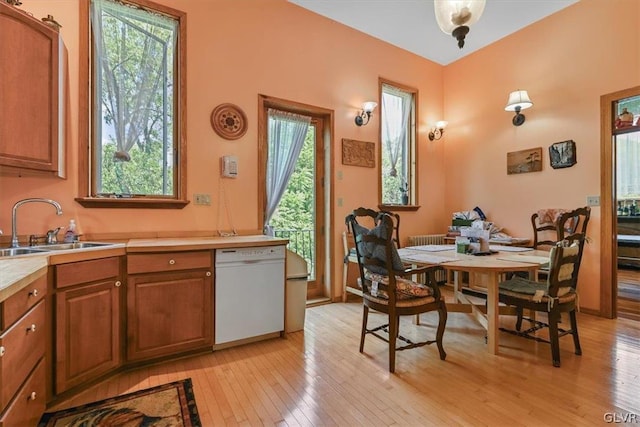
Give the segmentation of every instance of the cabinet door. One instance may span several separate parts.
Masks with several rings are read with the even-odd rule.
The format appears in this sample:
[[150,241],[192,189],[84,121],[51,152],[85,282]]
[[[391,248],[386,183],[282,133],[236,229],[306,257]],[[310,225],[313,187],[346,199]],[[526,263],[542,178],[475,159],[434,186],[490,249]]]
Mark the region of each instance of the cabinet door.
[[141,274],[129,276],[127,294],[127,334],[128,338],[127,355],[129,361],[133,361],[169,355],[185,351],[212,346],[213,317],[212,312],[212,274],[208,269],[174,273]]
[[59,145],[65,140],[60,134],[64,131],[60,118],[63,110],[60,106],[63,75],[60,70],[65,50],[58,33],[50,27],[14,7],[0,2],[0,77],[0,118],[0,169],[4,172],[24,172],[32,171],[64,176],[63,162],[59,157],[65,154]]
[[57,292],[56,297],[56,361],[55,365],[56,393],[62,392],[81,383],[97,377],[109,370],[116,368],[120,363],[121,340],[120,327],[120,283],[116,278]]

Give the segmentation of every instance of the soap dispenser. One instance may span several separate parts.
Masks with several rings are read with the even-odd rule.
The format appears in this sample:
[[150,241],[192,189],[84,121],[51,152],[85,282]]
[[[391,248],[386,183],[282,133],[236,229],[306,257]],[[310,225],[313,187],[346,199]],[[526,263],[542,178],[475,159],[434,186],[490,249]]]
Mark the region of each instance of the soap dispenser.
[[75,220],[71,219],[68,226],[67,230],[65,233],[64,242],[67,243],[72,243],[76,241],[77,240],[77,236]]

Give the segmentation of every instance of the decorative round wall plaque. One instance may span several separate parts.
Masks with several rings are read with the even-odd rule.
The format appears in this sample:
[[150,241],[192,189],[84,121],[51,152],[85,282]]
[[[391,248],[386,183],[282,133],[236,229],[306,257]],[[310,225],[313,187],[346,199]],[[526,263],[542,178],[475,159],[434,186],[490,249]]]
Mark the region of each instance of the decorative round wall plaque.
[[234,140],[243,136],[247,130],[247,119],[245,113],[237,106],[226,102],[215,107],[211,114],[211,124],[214,131],[223,138],[230,140]]

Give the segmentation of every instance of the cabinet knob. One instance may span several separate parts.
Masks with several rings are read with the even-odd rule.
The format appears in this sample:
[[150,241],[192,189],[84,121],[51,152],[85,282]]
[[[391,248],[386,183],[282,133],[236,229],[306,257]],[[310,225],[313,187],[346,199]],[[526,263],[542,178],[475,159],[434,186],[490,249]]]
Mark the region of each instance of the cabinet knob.
[[175,261],[176,260],[173,259],[169,260],[169,264],[172,265],[176,264],[175,263]]
[[4,356],[5,352],[5,348],[4,346],[0,346],[0,357]]
[[36,326],[37,325],[33,324],[28,328],[27,327],[27,332],[35,332],[36,330]]
[[29,292],[29,296],[37,297],[36,296],[38,295],[38,290],[36,289],[32,290],[34,291]]
[[36,400],[37,395],[35,391],[34,391],[32,392],[31,392],[28,398],[28,400],[32,400],[32,401]]
[[206,274],[207,277],[209,277],[213,274],[209,271],[207,271]]
[[122,283],[120,282],[122,281],[116,281],[115,283],[115,287],[120,287]]

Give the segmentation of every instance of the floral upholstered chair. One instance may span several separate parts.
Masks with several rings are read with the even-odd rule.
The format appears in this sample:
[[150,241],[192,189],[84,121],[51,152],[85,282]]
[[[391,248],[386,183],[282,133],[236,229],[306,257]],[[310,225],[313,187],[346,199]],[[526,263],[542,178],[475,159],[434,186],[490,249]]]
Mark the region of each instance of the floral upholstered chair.
[[[394,223],[391,215],[386,212],[380,212],[360,207],[346,217],[346,222],[354,237],[363,295],[363,319],[360,344],[360,353],[364,350],[365,335],[370,334],[389,343],[389,372],[395,372],[396,351],[414,348],[436,343],[439,351],[440,359],[444,360],[446,356],[442,343],[447,317],[446,306],[435,279],[436,267],[414,269],[406,268],[401,261],[394,240]],[[437,310],[439,320],[435,339],[421,342],[413,342],[399,334],[399,324],[400,316],[409,316]],[[368,328],[368,317],[370,309],[387,315],[387,323],[372,328]],[[408,277],[425,272],[426,283],[422,284],[408,279]],[[373,224],[371,229],[361,223]]]

